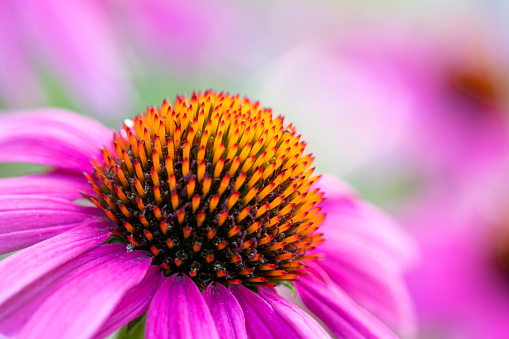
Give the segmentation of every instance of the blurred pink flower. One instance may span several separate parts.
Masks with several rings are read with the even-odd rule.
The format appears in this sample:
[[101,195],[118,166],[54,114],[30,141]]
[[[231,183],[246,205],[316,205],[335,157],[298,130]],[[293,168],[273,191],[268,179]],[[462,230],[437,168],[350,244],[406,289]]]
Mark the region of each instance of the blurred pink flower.
[[[260,97],[278,109],[292,115],[293,120],[306,121],[311,113],[314,119],[304,124],[308,131],[311,150],[316,144],[320,155],[320,145],[330,144],[336,158],[323,166],[332,172],[352,173],[364,170],[372,180],[381,179],[371,171],[373,164],[388,174],[399,175],[403,172],[412,172],[426,182],[440,182],[443,177],[454,177],[455,181],[467,181],[500,164],[508,152],[506,111],[509,105],[505,97],[509,90],[509,66],[502,51],[491,47],[497,45],[492,36],[486,41],[467,30],[461,34],[446,33],[440,36],[401,24],[360,29],[351,34],[338,34],[303,44],[273,63],[260,77]],[[295,96],[300,100],[286,100]]]
[[509,245],[505,210],[507,206],[500,206],[498,195],[506,188],[503,177],[509,160],[508,90],[509,66],[504,58],[504,49],[496,43],[496,35],[487,35],[489,39],[480,38],[481,32],[466,29],[455,35],[428,36],[424,39],[413,39],[412,35],[390,32],[366,35],[362,45],[354,43],[347,49],[352,57],[362,62],[398,72],[408,87],[412,90],[417,109],[409,121],[408,132],[396,156],[406,159],[402,164],[419,179],[418,187],[397,206],[400,222],[408,226],[419,241],[422,257],[419,265],[408,276],[412,297],[415,301],[421,337],[460,338],[498,338],[509,329],[506,320],[509,313],[509,282],[506,264]]
[[436,36],[428,32],[417,36],[417,32],[411,30],[404,33],[390,30],[362,35],[358,39],[363,43],[351,42],[345,49],[349,56],[370,67],[397,73],[412,93],[415,109],[409,121],[407,136],[403,138],[399,151],[423,171],[441,175],[453,174],[458,179],[468,178],[481,172],[498,166],[508,153],[508,118],[506,112],[509,107],[509,103],[506,98],[509,91],[509,66],[504,55],[504,50],[489,31],[483,34],[467,25],[464,31],[452,32]]
[[[245,219],[236,219],[244,209],[227,209],[238,226],[228,221],[216,233],[215,222],[198,225],[193,212],[196,194],[189,202],[189,185],[176,184],[173,193],[182,204],[176,212],[158,199],[170,199],[165,185],[171,186],[171,176],[163,173],[175,173],[179,183],[195,181],[194,169],[184,178],[182,161],[169,169],[160,166],[158,154],[159,137],[142,128],[144,137],[154,149],[152,158],[147,161],[144,143],[127,127],[119,133],[138,146],[139,160],[130,146],[122,150],[112,144],[113,133],[97,122],[62,110],[51,109],[0,115],[0,162],[18,161],[50,166],[56,170],[45,174],[0,180],[0,235],[1,253],[21,250],[0,262],[0,332],[9,336],[98,338],[109,334],[147,311],[146,337],[151,338],[281,337],[287,335],[304,338],[328,337],[323,327],[295,305],[280,297],[271,286],[274,277],[284,278],[287,273],[264,264],[272,257],[275,263],[300,264],[297,260],[313,259],[320,250],[321,238],[312,222],[298,232],[290,218],[277,229],[284,238],[308,235],[301,244],[311,252],[297,255],[299,246],[269,249],[284,242],[276,240],[257,245],[256,241],[272,237],[265,231],[248,234],[245,229],[258,219],[265,230],[270,228],[258,214]],[[320,223],[323,211],[328,215],[323,228],[328,241],[323,245],[324,260],[312,265],[308,276],[299,269],[287,276],[293,279],[300,273],[305,275],[295,286],[305,305],[338,337],[394,338],[395,334],[384,323],[403,335],[411,335],[414,329],[411,305],[402,278],[403,269],[416,257],[414,245],[385,214],[356,197],[345,184],[326,175],[319,184],[328,196],[321,210],[307,203],[299,206],[301,214],[275,212],[277,217],[266,219],[279,225],[280,216],[305,219],[311,212],[310,220]],[[81,192],[96,196],[98,208],[75,204]],[[100,180],[97,169],[117,173],[110,182],[104,175],[104,191],[90,182]],[[104,244],[113,232],[127,237],[131,244]],[[91,159],[100,156],[99,147],[104,146],[104,164],[114,162],[123,166],[103,167],[97,160],[92,170]],[[261,202],[275,201],[282,196],[269,195],[266,200],[255,199],[251,207],[262,211]],[[184,111],[196,115],[205,102],[199,101],[193,106],[182,106]],[[215,230],[209,241],[202,237],[198,250],[194,250],[195,237],[203,234]],[[263,272],[236,279],[245,274],[239,272],[255,266]],[[185,228],[175,221],[182,211],[188,214]],[[175,159],[182,159],[188,141],[174,153]],[[319,194],[300,185],[301,196]],[[242,284],[256,289],[249,279],[261,284],[256,295]],[[126,154],[136,169],[136,174],[129,173]],[[211,283],[209,271],[218,273],[217,283]],[[214,254],[211,262],[201,249],[202,243],[205,249]],[[207,164],[205,178],[211,179],[212,164]],[[139,178],[143,178],[148,186],[139,192]],[[188,139],[192,129],[183,129],[183,139]],[[158,211],[165,216],[164,223],[156,219]],[[191,258],[203,262],[197,269]],[[152,168],[141,170],[140,161]],[[208,191],[201,183],[196,183],[202,192]],[[202,204],[210,204],[205,192]],[[164,164],[171,164],[169,152]],[[225,240],[228,248],[218,248]],[[217,112],[230,112],[218,106]],[[157,168],[161,169],[160,178],[155,175]],[[258,252],[251,252],[253,241]],[[223,209],[228,201],[221,197]],[[222,264],[220,258],[233,260]],[[223,265],[221,271],[216,271],[216,265]],[[209,189],[219,191],[218,184]],[[116,136],[116,145],[123,141]],[[87,172],[89,183],[82,175]],[[276,258],[291,255],[290,259]],[[196,155],[192,153],[193,167]]]
[[[406,218],[406,223],[413,228],[421,248],[422,260],[408,276],[411,293],[416,306],[421,333],[423,337],[430,336],[445,338],[498,338],[509,330],[509,326],[506,320],[509,315],[509,228],[506,206],[494,214],[493,201],[489,202],[489,209],[470,203],[466,203],[461,196],[453,197],[427,205],[427,209],[422,208],[419,214]],[[496,191],[493,186],[489,190]]]

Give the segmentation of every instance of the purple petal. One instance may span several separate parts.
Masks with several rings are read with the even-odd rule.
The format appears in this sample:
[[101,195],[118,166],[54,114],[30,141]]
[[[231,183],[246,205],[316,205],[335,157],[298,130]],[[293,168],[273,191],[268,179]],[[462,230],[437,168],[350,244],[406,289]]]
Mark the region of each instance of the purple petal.
[[299,330],[294,328],[282,318],[274,308],[266,301],[242,285],[233,285],[229,288],[242,307],[246,320],[246,326],[249,338],[299,338]]
[[336,336],[350,338],[398,338],[385,325],[358,305],[345,293],[337,286],[330,284],[325,284],[313,277],[302,277],[300,281],[296,283],[297,290],[303,302],[309,309],[312,312],[323,321]]
[[53,292],[60,285],[64,284],[71,279],[85,271],[92,269],[101,263],[111,259],[112,255],[117,256],[126,252],[126,245],[120,244],[109,244],[100,246],[84,253],[62,265],[52,270],[36,280],[1,305],[2,311],[0,314],[0,332],[10,336],[19,333],[31,316],[40,306]]
[[283,319],[298,332],[300,338],[307,338],[311,339],[318,338],[330,338],[329,335],[321,325],[316,322],[312,317],[297,306],[277,294],[277,293],[273,288],[259,287],[259,293],[262,298],[269,303],[278,314]]
[[93,194],[93,191],[83,175],[64,171],[56,171],[45,174],[0,179],[0,195],[20,195],[24,194],[35,195],[41,195],[74,200],[82,198],[80,191],[84,192],[88,194]]
[[239,303],[230,291],[221,284],[210,284],[203,293],[204,298],[209,308],[219,334],[223,338],[247,338],[247,336],[244,313]]
[[158,266],[150,266],[144,279],[138,284],[125,293],[124,297],[117,306],[108,319],[102,326],[100,330],[95,334],[94,338],[99,339],[106,337],[129,322],[147,311],[154,295],[163,282],[165,277]]
[[41,196],[23,195],[0,195],[0,255],[32,245],[66,231],[80,225],[88,224],[92,224],[98,227],[102,225],[105,230],[110,226],[114,225],[111,221],[107,220],[99,209],[91,207],[80,206],[65,199]]
[[101,124],[93,120],[65,110],[57,109],[40,109],[12,114],[1,114],[0,119],[0,146],[3,150],[0,154],[0,162],[25,162],[56,167],[81,172],[91,169],[90,159],[98,155],[98,150],[103,144],[111,145],[112,139],[112,132]]
[[108,260],[80,272],[54,289],[52,295],[43,302],[24,327],[19,337],[26,338],[91,338],[101,327],[127,292],[144,278],[152,260],[148,253],[143,251],[134,251],[132,252],[108,256]]
[[146,324],[146,339],[191,338],[219,338],[214,322],[207,305],[195,283],[187,276],[187,275],[175,274],[165,280],[165,281],[159,289],[153,299],[148,312]]
[[52,238],[39,243],[16,253],[0,261],[0,305],[27,286],[49,272],[89,250],[102,244],[108,237],[110,233],[106,229],[92,225],[88,225],[85,227],[77,227]]

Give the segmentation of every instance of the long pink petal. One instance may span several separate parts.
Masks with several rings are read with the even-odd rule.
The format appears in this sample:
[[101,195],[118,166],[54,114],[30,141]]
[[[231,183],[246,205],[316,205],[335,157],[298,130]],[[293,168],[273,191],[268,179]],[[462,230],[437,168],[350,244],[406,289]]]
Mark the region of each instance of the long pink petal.
[[94,207],[90,207],[80,206],[66,199],[41,196],[27,195],[0,195],[0,254],[2,254],[27,247],[54,236],[80,225],[87,224],[102,225],[104,230],[115,224],[106,219],[100,210]]
[[127,292],[144,278],[152,260],[148,253],[143,251],[134,251],[114,256],[108,261],[82,272],[78,275],[53,290],[53,294],[48,298],[44,302],[32,316],[18,337],[25,338],[80,338],[84,339],[91,338],[101,327]]
[[93,227],[93,225],[88,225],[85,227],[78,227],[32,246],[16,253],[0,261],[0,307],[4,302],[30,284],[56,268],[75,258],[79,255],[102,244],[108,237],[110,233],[102,227]]
[[225,338],[230,338],[243,339],[247,338],[247,334],[244,314],[239,303],[230,291],[221,284],[211,284],[203,292],[204,299],[209,307],[212,316],[215,322],[220,337]]
[[0,162],[25,162],[56,167],[80,172],[91,169],[90,162],[91,157],[99,156],[99,147],[106,144],[110,147],[112,140],[112,132],[98,122],[72,112],[60,109],[39,109],[9,114],[1,114],[0,119]]
[[245,314],[247,331],[250,338],[299,338],[301,331],[293,327],[292,324],[286,322],[272,306],[268,302],[245,287],[241,285],[233,285],[229,288],[240,304]]
[[326,255],[320,265],[344,291],[360,304],[403,334],[411,334],[415,329],[414,316],[407,290],[404,284],[402,276],[405,268],[415,261],[418,252],[415,242],[397,226],[393,220],[381,211],[359,199],[348,185],[333,177],[325,175],[319,182],[319,186],[325,191],[326,199],[322,204],[323,210],[327,215],[325,220],[320,229],[324,234],[327,240],[316,250]]
[[186,275],[174,274],[165,281],[157,292],[153,299],[148,312],[146,324],[146,339],[162,339],[177,338],[181,339],[198,338],[219,338],[214,322],[207,305],[195,283]]
[[336,336],[350,338],[371,338],[375,339],[388,338],[398,338],[385,325],[358,305],[345,293],[337,286],[333,288],[330,284],[325,284],[317,279],[312,277],[303,277],[296,285],[299,295],[306,306],[319,318],[323,321]]
[[312,317],[297,306],[277,294],[277,293],[273,288],[259,287],[259,296],[269,303],[278,314],[286,322],[299,333],[299,338],[307,338],[311,339],[320,338],[330,338],[329,335],[321,325],[316,322]]
[[77,174],[72,172],[60,171],[55,171],[46,174],[25,176],[21,177],[5,178],[0,179],[0,195],[19,195],[23,194],[36,195],[41,195],[74,200],[82,198],[80,191],[89,194],[94,194],[83,174]]
[[91,270],[114,257],[122,254],[126,252],[126,245],[120,244],[109,244],[100,246],[84,253],[45,274],[45,275],[37,279],[19,292],[11,296],[11,298],[2,304],[2,312],[0,312],[0,333],[10,336],[13,336],[21,331],[26,323],[34,313],[49,296],[60,286],[66,283],[81,273]]
[[100,330],[95,334],[94,339],[100,339],[106,337],[132,320],[146,312],[148,309],[153,297],[164,280],[164,276],[159,267],[155,266],[150,266],[144,279],[138,284],[125,293],[124,297],[117,306],[108,319],[102,326]]
[[409,293],[400,270],[384,263],[376,258],[366,257],[361,251],[351,252],[343,256],[337,252],[333,254],[326,251],[324,259],[317,264],[330,276],[331,280],[336,283],[358,303],[392,327],[405,337],[412,337],[415,332],[415,315]]

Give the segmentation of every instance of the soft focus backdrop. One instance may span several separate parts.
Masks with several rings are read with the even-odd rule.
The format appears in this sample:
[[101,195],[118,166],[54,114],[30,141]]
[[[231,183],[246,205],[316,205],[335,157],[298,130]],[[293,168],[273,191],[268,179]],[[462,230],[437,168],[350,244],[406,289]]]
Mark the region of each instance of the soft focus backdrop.
[[[509,3],[502,1],[398,1],[231,1],[95,0],[81,1],[5,0],[0,2],[0,109],[8,111],[47,106],[67,108],[98,119],[114,128],[150,105],[159,105],[163,99],[210,88],[249,96],[293,122],[314,153],[318,170],[346,178],[367,199],[390,211],[421,245],[421,258],[407,275],[419,320],[419,338],[496,338],[509,330],[509,186],[508,182],[509,36]],[[0,165],[0,177],[42,170],[21,164]]]

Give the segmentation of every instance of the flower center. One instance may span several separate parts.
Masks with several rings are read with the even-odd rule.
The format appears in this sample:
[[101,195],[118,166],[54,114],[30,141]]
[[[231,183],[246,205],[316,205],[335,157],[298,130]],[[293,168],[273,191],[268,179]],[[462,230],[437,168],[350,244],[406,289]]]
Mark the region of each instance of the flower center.
[[103,157],[102,161],[93,160],[94,170],[93,175],[86,175],[97,196],[88,198],[120,227],[111,231],[130,242],[129,248],[148,250],[154,254],[154,264],[160,265],[168,275],[178,272],[186,273],[202,288],[214,281],[226,284],[259,284],[272,286],[279,281],[297,280],[298,275],[305,274],[303,261],[318,259],[320,255],[305,255],[323,240],[322,235],[315,232],[325,216],[317,206],[324,195],[317,188],[311,189],[318,177],[313,175],[312,154],[304,154],[306,143],[302,141],[292,125],[284,127],[284,119],[280,116],[273,118],[271,110],[238,96],[207,91],[194,94],[189,102],[185,96],[177,97],[172,108],[167,100],[160,108],[150,107],[145,113],[134,118],[132,124],[124,124],[123,129],[114,135],[112,144],[101,149]]
[[503,228],[496,233],[496,253],[497,267],[506,278],[509,278],[509,232],[506,224]]
[[501,87],[503,85],[495,70],[491,67],[487,61],[478,61],[478,62],[469,66],[459,69],[455,69],[452,73],[452,89],[458,98],[466,103],[475,107],[479,105],[485,106],[486,105],[491,106],[496,105],[501,103]]

